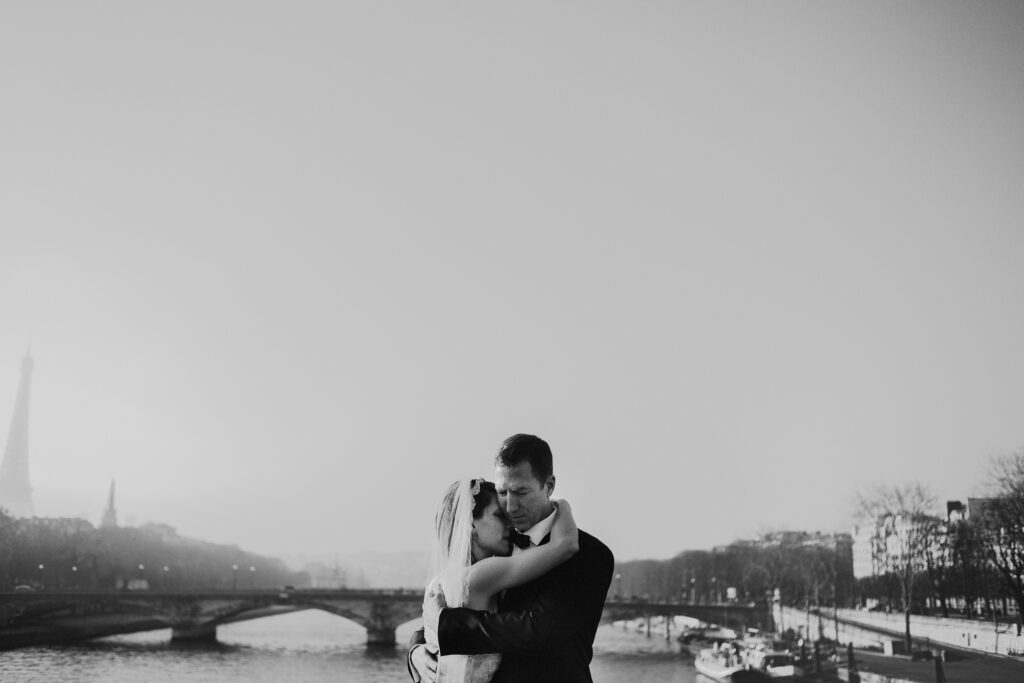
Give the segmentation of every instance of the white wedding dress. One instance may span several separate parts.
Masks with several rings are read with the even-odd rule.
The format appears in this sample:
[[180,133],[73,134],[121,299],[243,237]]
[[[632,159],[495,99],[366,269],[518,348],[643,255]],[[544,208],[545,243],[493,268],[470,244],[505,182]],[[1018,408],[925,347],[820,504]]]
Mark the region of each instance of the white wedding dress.
[[[428,586],[425,595],[425,603],[439,592],[444,596],[446,605],[450,607],[469,607],[469,576],[472,563],[471,544],[474,498],[480,491],[480,479],[462,479],[453,487],[444,501],[435,521],[437,527],[438,539],[434,561],[434,577]],[[497,653],[475,655],[444,655],[439,658],[437,683],[489,683],[500,665],[501,655]],[[436,633],[428,625],[425,629],[425,641],[437,651],[438,641]],[[488,611],[496,612],[496,597],[486,606]]]
[[[438,670],[437,683],[489,683],[495,674],[501,662],[502,655],[498,653],[490,653],[474,655],[445,655],[440,657]],[[434,647],[438,646],[437,635],[431,629],[427,628],[425,634],[427,642]],[[435,577],[426,591],[437,590],[441,584]],[[492,600],[488,610],[492,612],[496,611],[496,600]],[[446,593],[446,603],[452,606]]]

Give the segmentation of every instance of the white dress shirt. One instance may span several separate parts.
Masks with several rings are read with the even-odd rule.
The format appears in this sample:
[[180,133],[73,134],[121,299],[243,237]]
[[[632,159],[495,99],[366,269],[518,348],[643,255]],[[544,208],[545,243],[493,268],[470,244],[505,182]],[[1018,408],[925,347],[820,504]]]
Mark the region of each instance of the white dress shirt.
[[[527,531],[522,533],[530,538],[531,543],[531,547],[539,545],[545,536],[549,534],[554,522],[557,511],[557,507],[548,516],[541,520]],[[514,546],[512,555],[517,554],[525,549]]]

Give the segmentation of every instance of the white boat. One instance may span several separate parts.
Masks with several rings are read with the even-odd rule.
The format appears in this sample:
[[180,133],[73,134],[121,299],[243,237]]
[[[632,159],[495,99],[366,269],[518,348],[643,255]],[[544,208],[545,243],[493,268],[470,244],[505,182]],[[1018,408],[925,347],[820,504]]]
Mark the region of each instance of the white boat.
[[746,669],[745,665],[740,662],[739,657],[727,647],[725,648],[704,648],[700,650],[694,661],[694,665],[698,672],[717,680],[728,680],[730,676],[738,671]]
[[712,625],[703,631],[703,639],[712,642],[725,643],[735,641],[739,636],[735,630],[729,628],[716,625]]
[[796,667],[794,657],[788,652],[756,650],[748,650],[744,657],[749,668],[765,672],[771,679],[786,680],[792,680],[796,673]]

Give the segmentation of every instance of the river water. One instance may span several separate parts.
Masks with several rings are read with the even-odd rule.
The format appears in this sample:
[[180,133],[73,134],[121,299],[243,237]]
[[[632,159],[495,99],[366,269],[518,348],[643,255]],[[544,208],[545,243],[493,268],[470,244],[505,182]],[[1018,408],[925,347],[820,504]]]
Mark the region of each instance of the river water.
[[[218,627],[218,643],[197,645],[171,644],[168,630],[120,636],[58,647],[34,647],[0,652],[0,681],[7,683],[165,683],[194,682],[315,683],[333,681],[360,683],[407,683],[404,646],[379,650],[365,648],[365,631],[356,624],[324,612],[305,611]],[[595,657],[592,667],[595,683],[690,683],[708,680],[694,671],[691,657],[675,642],[614,626],[601,626],[595,642]],[[416,624],[401,626],[396,634],[400,643],[407,642]]]

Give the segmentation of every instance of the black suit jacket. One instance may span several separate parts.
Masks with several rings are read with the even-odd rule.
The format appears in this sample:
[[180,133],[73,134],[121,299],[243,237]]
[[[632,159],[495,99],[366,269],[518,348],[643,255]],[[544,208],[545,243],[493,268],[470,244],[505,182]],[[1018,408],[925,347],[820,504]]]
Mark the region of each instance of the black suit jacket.
[[476,654],[494,652],[503,652],[502,664],[491,683],[592,683],[589,667],[593,652],[592,646],[614,570],[614,555],[602,542],[585,532],[579,531],[579,552],[569,560],[532,582],[507,591],[499,603],[497,614],[461,608],[444,609],[439,617],[438,636],[441,654]]

